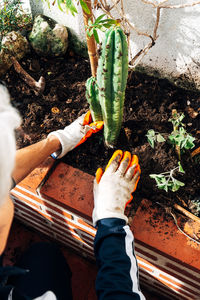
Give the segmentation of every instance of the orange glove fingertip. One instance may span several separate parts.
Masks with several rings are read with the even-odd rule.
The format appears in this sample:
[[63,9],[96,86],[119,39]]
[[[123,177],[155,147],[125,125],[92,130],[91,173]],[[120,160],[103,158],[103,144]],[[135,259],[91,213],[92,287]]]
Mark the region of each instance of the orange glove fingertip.
[[88,125],[92,122],[92,118],[90,110],[86,113],[86,114],[84,118],[83,125],[84,127],[84,125]]
[[99,185],[99,183],[103,174],[103,172],[102,168],[98,168],[96,172],[96,180]]
[[137,165],[139,161],[138,162],[138,158],[137,155],[133,155],[132,158],[130,166],[133,166],[135,163]]
[[116,150],[113,154],[107,165],[105,170],[109,167],[113,160],[119,155],[120,155],[120,160],[121,160],[123,155],[123,151],[121,150]]
[[96,121],[89,124],[90,127],[95,127],[95,129],[93,131],[94,133],[102,129],[104,124],[104,121]]
[[121,162],[127,159],[128,157],[129,161],[129,165],[131,161],[131,153],[129,151],[125,151],[122,159]]

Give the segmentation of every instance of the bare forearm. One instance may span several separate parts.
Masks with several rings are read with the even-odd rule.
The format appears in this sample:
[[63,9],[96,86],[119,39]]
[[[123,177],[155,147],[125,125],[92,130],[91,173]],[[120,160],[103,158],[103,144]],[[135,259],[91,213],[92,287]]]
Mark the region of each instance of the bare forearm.
[[48,138],[41,141],[37,143],[21,149],[16,152],[16,160],[14,169],[12,175],[12,176],[17,184],[18,183],[22,180],[34,169],[45,160],[48,156],[54,152],[59,150],[60,148],[60,143],[59,141],[56,137],[52,136]]

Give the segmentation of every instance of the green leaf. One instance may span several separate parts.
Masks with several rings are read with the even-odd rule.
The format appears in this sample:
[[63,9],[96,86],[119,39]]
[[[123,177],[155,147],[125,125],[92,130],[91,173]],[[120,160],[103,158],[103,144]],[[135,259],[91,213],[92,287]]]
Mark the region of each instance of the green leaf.
[[155,179],[156,183],[159,188],[163,188],[161,187],[159,187],[166,184],[166,179],[164,175],[160,174],[150,174],[150,176],[149,174],[150,178]]
[[148,130],[147,135],[146,133],[147,139],[151,147],[154,148],[155,140],[156,140],[155,131],[153,129],[149,129],[151,130]]
[[173,179],[173,184],[172,189],[171,187],[172,192],[176,192],[180,187],[186,185],[184,183],[174,178]]
[[89,18],[88,23],[88,25],[89,27],[93,25],[91,18]]
[[86,12],[84,13],[90,14],[90,11],[86,3],[82,0],[80,0],[80,2],[82,9]]
[[63,11],[62,6],[61,8],[61,4],[63,4],[63,0],[57,0],[57,4],[59,9],[62,11]]
[[97,31],[94,29],[93,32],[94,37],[96,42],[99,43],[99,39]]
[[69,11],[70,10],[71,13],[74,17],[76,12],[77,13],[78,13],[76,7],[74,5],[72,0],[65,0],[66,7]]
[[181,147],[188,150],[189,149],[191,149],[196,145],[192,142],[196,139],[189,134],[187,134],[187,137],[186,135],[185,139],[182,144]]
[[160,174],[151,174],[149,175],[151,179],[152,177],[153,179],[157,177],[159,178],[163,178],[164,175]]
[[186,184],[176,179],[175,180],[175,184],[179,185],[180,186],[184,186]]
[[184,171],[182,166],[179,160],[178,164],[179,168],[179,172],[184,173],[186,172]]
[[171,117],[168,121],[172,123],[174,128],[178,129],[178,128],[180,125],[185,126],[182,122],[182,121],[184,118],[185,117],[184,114],[181,114],[181,115],[178,113],[174,114],[173,113],[172,119]]
[[[95,24],[99,23],[102,19],[105,15],[106,17],[106,14],[104,14],[100,15],[95,21]],[[105,21],[106,21],[106,20],[105,19]]]
[[157,134],[157,138],[156,136],[157,140],[157,142],[162,143],[160,142],[165,142],[165,138],[160,134]]

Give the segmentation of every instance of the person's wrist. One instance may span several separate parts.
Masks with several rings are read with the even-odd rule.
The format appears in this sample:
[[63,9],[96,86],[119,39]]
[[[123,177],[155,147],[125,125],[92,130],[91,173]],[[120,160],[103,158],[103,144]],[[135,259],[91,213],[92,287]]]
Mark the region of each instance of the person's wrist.
[[61,149],[61,144],[59,138],[55,135],[51,134],[53,135],[49,135],[47,138],[47,142],[49,143],[51,150],[52,148],[52,153],[55,152],[60,151]]

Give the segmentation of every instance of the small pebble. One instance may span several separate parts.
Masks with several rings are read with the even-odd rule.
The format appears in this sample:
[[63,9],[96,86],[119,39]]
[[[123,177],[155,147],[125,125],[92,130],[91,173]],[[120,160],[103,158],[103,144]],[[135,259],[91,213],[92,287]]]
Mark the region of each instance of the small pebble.
[[52,113],[56,114],[60,112],[60,110],[56,107],[54,107],[51,109]]
[[72,103],[72,99],[68,98],[70,99],[66,100],[66,104],[68,104]]

